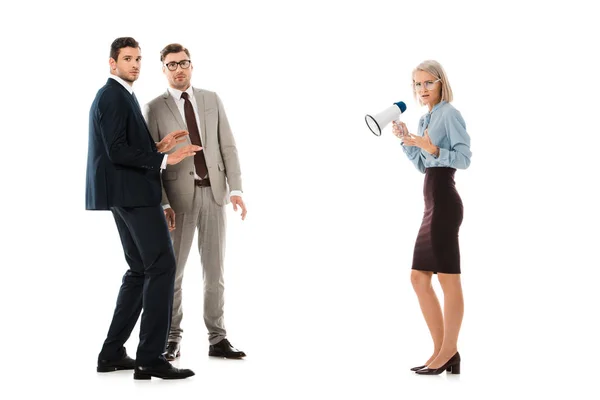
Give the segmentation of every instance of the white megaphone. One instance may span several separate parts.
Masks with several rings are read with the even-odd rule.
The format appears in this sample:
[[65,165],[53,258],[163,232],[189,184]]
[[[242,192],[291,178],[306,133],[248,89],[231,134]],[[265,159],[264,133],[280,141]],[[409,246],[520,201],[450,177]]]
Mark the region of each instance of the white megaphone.
[[381,136],[382,131],[392,120],[397,120],[402,113],[406,110],[406,104],[401,101],[394,104],[388,108],[374,116],[368,115],[365,116],[365,120],[370,130],[377,136]]

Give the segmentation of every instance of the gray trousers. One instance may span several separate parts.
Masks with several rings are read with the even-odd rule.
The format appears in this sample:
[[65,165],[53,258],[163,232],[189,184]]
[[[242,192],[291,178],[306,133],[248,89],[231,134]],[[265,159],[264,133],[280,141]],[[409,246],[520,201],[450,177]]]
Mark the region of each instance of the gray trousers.
[[181,321],[183,316],[182,301],[182,284],[186,262],[190,251],[196,228],[198,231],[198,247],[203,268],[204,292],[204,319],[208,332],[210,344],[216,344],[226,337],[226,332],[224,324],[224,278],[225,228],[226,224],[225,207],[218,205],[215,201],[210,187],[195,187],[193,206],[191,213],[176,212],[176,229],[171,232],[177,265],[175,278],[173,308],[168,342],[180,342],[182,337]]

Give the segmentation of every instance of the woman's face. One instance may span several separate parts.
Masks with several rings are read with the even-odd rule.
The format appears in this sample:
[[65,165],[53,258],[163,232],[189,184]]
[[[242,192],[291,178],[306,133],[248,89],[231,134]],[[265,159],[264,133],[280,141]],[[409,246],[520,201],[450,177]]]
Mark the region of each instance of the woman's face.
[[426,105],[431,109],[435,105],[440,102],[442,86],[440,81],[434,76],[427,72],[423,71],[416,71],[413,77],[413,84],[417,95],[421,102]]

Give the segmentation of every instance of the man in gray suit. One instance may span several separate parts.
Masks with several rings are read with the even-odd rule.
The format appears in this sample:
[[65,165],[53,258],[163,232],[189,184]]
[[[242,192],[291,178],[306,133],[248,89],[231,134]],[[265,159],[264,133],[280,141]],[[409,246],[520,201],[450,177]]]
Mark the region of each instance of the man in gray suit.
[[191,82],[193,67],[189,51],[179,44],[170,44],[161,51],[162,68],[169,84],[168,90],[148,103],[144,108],[144,115],[152,136],[157,143],[172,130],[183,129],[189,132],[188,141],[177,146],[172,151],[187,144],[201,144],[203,150],[177,164],[168,166],[162,173],[162,203],[173,243],[177,263],[171,324],[166,353],[167,360],[173,360],[180,355],[182,308],[182,282],[186,263],[196,228],[198,231],[198,247],[200,252],[204,278],[204,319],[209,335],[209,356],[232,358],[245,358],[245,353],[234,348],[227,339],[224,323],[224,282],[223,278],[225,243],[225,205],[232,202],[235,212],[240,206],[242,220],[246,215],[246,208],[242,198],[242,187],[240,166],[235,142],[221,101],[216,93],[191,87]]

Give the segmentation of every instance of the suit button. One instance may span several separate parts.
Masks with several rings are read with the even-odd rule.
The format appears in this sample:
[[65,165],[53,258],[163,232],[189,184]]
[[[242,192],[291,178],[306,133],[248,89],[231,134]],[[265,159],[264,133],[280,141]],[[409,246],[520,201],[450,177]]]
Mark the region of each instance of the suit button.
[[189,172],[190,175],[194,175],[194,172],[192,171]]

